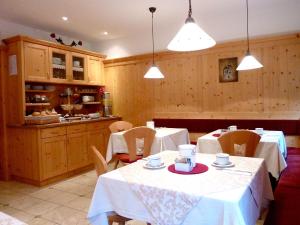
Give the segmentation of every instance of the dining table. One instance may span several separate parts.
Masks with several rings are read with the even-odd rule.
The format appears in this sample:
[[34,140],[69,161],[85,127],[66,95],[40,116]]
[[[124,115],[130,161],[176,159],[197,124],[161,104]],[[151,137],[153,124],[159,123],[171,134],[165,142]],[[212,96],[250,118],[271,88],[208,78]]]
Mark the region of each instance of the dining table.
[[[156,134],[152,145],[150,154],[154,154],[169,149],[177,150],[179,145],[185,144],[189,144],[190,142],[188,130],[184,128],[169,128],[163,127],[161,128],[155,128]],[[109,162],[112,158],[114,154],[119,153],[128,153],[128,149],[123,135],[125,131],[120,131],[122,132],[111,133],[108,143],[106,155],[106,161]],[[141,142],[137,143],[137,146],[144,144],[142,139]]]
[[196,153],[196,162],[201,165],[207,167],[207,170],[201,173],[191,174],[181,174],[175,173],[170,169],[179,152],[166,150],[158,154],[164,163],[165,166],[158,169],[149,169],[146,165],[148,159],[144,159],[109,172],[98,177],[87,217],[92,225],[108,225],[108,216],[115,213],[125,217],[158,225],[254,225],[259,217],[262,209],[268,207],[269,202],[274,199],[273,194],[264,159],[260,158],[252,158],[236,156],[230,156],[233,167],[227,168],[213,166],[216,159],[215,154]]
[[[260,134],[261,138],[257,146],[254,157],[263,158],[265,159],[267,168],[274,178],[278,179],[281,173],[287,166],[285,159],[287,155],[287,148],[284,135],[282,131],[263,130],[262,134]],[[223,129],[219,129],[198,138],[197,143],[197,147],[196,145],[197,152],[204,153],[209,153],[214,154],[222,152],[222,148],[218,141],[218,137],[224,133]]]

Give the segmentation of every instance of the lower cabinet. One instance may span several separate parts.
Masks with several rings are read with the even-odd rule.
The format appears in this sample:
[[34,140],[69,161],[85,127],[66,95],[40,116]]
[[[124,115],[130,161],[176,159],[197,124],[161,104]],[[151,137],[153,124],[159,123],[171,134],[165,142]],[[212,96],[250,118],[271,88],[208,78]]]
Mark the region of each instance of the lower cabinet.
[[93,167],[93,162],[92,153],[90,146],[94,144],[105,158],[107,145],[110,133],[108,127],[114,120],[107,121],[97,121],[85,124],[70,125],[64,126],[59,126],[50,128],[46,127],[41,128],[37,126],[12,128],[8,129],[9,156],[10,172],[12,177],[17,180],[41,186],[70,176]]
[[59,137],[54,137],[41,139],[41,153],[42,167],[42,171],[41,176],[43,180],[46,179],[56,176],[57,176],[66,172],[67,172],[67,141],[66,136],[57,136]]
[[87,137],[87,133],[75,133],[73,134],[68,134],[67,137],[67,167],[69,171],[77,169],[88,165],[92,163],[89,159],[88,152]]

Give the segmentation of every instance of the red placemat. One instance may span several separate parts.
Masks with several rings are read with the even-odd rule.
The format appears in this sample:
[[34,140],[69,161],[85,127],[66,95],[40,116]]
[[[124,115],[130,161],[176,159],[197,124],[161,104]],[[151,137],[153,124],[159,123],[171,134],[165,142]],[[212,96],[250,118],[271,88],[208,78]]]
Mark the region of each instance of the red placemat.
[[175,169],[175,164],[170,165],[168,168],[169,171],[173,173],[181,174],[186,175],[196,174],[203,173],[207,171],[208,171],[208,167],[205,165],[200,163],[196,163],[196,165],[193,169],[193,170],[189,172],[177,171]]
[[211,136],[218,137],[222,134],[217,133],[215,134],[214,134]]

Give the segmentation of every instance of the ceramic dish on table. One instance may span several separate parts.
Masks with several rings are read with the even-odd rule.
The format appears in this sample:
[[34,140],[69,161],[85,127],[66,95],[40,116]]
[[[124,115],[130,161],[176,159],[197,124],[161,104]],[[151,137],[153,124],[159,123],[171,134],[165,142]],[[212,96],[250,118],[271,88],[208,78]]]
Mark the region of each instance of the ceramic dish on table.
[[234,163],[230,162],[229,162],[226,164],[220,164],[215,161],[212,163],[212,166],[219,168],[227,168],[234,167]]
[[153,166],[147,162],[143,165],[144,168],[149,169],[160,169],[165,167],[166,166],[163,161],[160,165],[154,166]]

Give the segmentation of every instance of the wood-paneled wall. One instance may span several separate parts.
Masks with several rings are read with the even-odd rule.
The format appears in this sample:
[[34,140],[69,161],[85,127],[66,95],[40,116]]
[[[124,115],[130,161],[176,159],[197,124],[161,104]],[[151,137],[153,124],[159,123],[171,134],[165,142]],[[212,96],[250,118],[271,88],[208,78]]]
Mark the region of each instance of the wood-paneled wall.
[[213,48],[206,50],[188,53],[164,52],[156,54],[156,62],[165,76],[164,80],[151,80],[142,78],[151,64],[151,54],[105,61],[105,83],[107,90],[111,92],[113,103],[113,110],[114,114],[122,116],[124,120],[130,121],[137,125],[144,125],[146,121],[155,117],[180,118],[257,118],[300,119],[300,34],[295,34],[276,36],[252,40],[250,44],[251,51],[264,66],[262,69],[240,72],[238,82],[219,83],[218,61],[222,58],[238,57],[239,61],[243,58],[246,47],[246,41],[241,41],[219,44]]
[[9,175],[8,172],[8,156],[6,146],[7,143],[6,138],[6,127],[5,112],[4,107],[5,109],[4,85],[5,82],[4,75],[6,72],[7,68],[6,55],[5,48],[2,46],[0,46],[0,178],[7,180]]

